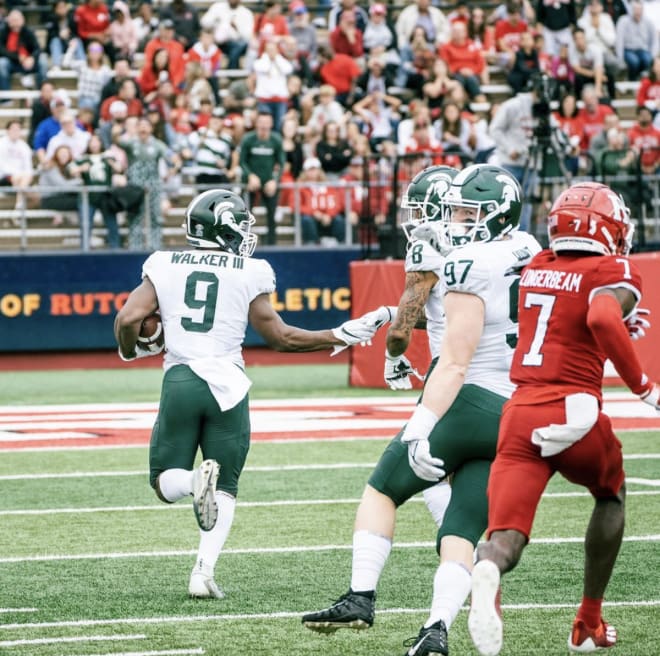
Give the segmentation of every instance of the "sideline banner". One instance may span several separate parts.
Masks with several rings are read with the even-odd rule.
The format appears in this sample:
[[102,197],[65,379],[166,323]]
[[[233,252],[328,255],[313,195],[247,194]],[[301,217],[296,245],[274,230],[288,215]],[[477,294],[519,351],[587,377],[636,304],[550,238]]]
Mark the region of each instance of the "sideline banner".
[[[353,302],[351,317],[357,317],[382,305],[397,305],[404,288],[405,281],[404,260],[388,260],[386,261],[357,261],[350,264],[351,291]],[[383,378],[386,343],[386,329],[380,329],[372,341],[372,346],[363,348],[358,346],[352,348],[350,372],[350,385],[358,387],[376,387],[387,388]],[[421,374],[425,374],[430,362],[430,354],[425,330],[413,330],[412,340],[406,352],[406,356]],[[412,376],[413,388],[421,389],[422,383]]]
[[[356,317],[381,305],[397,305],[405,283],[404,261],[368,261],[352,262],[350,266],[351,290],[353,301],[351,316]],[[651,310],[650,320],[651,326],[644,338],[633,343],[647,374],[656,381],[660,380],[660,295],[657,290],[657,282],[660,278],[660,253],[645,253],[631,256],[631,260],[639,267],[643,282],[643,297],[640,305]],[[385,343],[385,332],[384,328],[374,338],[372,347],[353,347],[350,375],[350,384],[359,387],[386,387],[383,378]],[[425,331],[414,330],[411,344],[406,352],[406,356],[420,373],[426,373],[430,360]],[[421,384],[413,378],[414,387],[421,388]],[[617,381],[608,377],[608,384],[616,384]],[[570,325],[565,329],[570,332]]]
[[[77,254],[42,254],[15,256],[11,255],[0,257],[0,352],[111,349],[116,347],[113,335],[113,319],[131,290],[140,283],[142,265],[149,253],[83,253]],[[273,305],[286,322],[308,329],[330,328],[349,318],[350,296],[348,267],[350,262],[360,256],[360,249],[299,249],[266,250],[256,255],[270,262],[277,276],[277,290],[271,297]],[[264,345],[262,339],[249,327],[245,342],[246,346]]]

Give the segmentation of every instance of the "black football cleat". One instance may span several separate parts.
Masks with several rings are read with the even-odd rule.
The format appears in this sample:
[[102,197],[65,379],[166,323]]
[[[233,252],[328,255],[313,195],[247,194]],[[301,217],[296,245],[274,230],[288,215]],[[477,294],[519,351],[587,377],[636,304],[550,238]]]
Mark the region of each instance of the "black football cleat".
[[403,656],[448,656],[449,650],[448,651],[447,630],[444,621],[440,620],[427,628],[423,626],[417,637],[409,639],[404,645],[409,648]]
[[357,593],[350,590],[328,608],[320,611],[304,615],[302,621],[305,627],[320,633],[333,633],[341,628],[349,628],[357,630],[369,629],[373,624],[375,612],[375,592]]

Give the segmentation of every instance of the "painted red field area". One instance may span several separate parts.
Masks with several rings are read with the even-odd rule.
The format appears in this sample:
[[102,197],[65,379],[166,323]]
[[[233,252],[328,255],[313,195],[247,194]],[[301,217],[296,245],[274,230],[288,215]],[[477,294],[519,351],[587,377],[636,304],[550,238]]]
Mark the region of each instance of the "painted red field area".
[[[148,443],[157,408],[155,404],[97,404],[93,405],[74,405],[11,407],[0,408],[0,450],[71,448],[98,448],[112,446],[142,446]],[[411,397],[375,397],[355,399],[256,401],[251,404],[252,440],[366,439],[389,438],[395,435],[408,418],[416,400]],[[652,409],[628,394],[617,393],[606,396],[605,410],[612,417],[615,428],[619,430],[660,430],[660,419]]]
[[[0,354],[0,371],[56,370],[61,369],[85,369],[142,368],[162,368],[162,357],[143,358],[130,363],[121,362],[115,350],[110,351],[37,353],[8,353]],[[279,353],[267,348],[252,347],[243,349],[243,355],[247,366],[325,364],[329,362],[327,351],[304,353]],[[336,355],[331,362],[335,364],[346,364],[349,359],[349,351],[345,350]]]

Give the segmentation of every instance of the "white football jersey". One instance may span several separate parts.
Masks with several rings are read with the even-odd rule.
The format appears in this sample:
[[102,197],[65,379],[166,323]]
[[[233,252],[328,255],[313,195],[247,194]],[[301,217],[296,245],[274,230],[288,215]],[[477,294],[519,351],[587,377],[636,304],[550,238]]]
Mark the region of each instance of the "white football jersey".
[[527,233],[516,231],[510,238],[488,242],[475,242],[453,250],[445,257],[442,278],[444,293],[453,292],[469,293],[479,296],[483,301],[485,309],[484,328],[480,341],[468,369],[465,383],[478,385],[503,396],[510,397],[516,387],[509,380],[510,366],[518,335],[517,313],[518,309],[518,287],[521,270],[541,248],[536,239]]
[[244,367],[241,349],[248,322],[249,305],[258,295],[273,292],[275,288],[275,275],[270,265],[264,260],[247,258],[221,251],[204,250],[156,251],[143,264],[143,276],[148,277],[155,287],[162,319],[166,345],[165,369],[176,364],[189,364],[194,361],[225,359],[240,367]]
[[438,281],[431,290],[425,306],[425,312],[427,324],[427,335],[432,358],[436,358],[439,354],[444,326],[444,314],[443,303],[444,287],[442,282],[443,276],[444,258],[429,242],[422,240],[415,240],[410,243],[406,256],[405,265],[405,272],[434,272],[438,277]]

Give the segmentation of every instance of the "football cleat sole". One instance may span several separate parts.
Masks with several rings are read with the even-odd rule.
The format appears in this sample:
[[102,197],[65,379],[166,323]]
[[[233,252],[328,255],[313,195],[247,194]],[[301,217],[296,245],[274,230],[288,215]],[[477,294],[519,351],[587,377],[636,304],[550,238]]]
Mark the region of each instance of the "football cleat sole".
[[202,530],[209,531],[213,529],[217,521],[218,515],[218,506],[215,498],[216,486],[219,474],[220,466],[215,460],[208,459],[202,462],[198,468],[193,472],[193,509],[199,526]]
[[372,625],[362,619],[357,619],[349,622],[317,621],[313,622],[311,621],[303,622],[303,625],[307,628],[318,633],[328,634],[332,634],[341,629],[351,629],[359,631],[369,629]]
[[496,656],[500,653],[503,643],[503,625],[497,602],[500,582],[500,571],[493,561],[485,560],[477,562],[472,573],[472,590],[471,605],[468,618],[468,629],[473,642],[481,656]]

